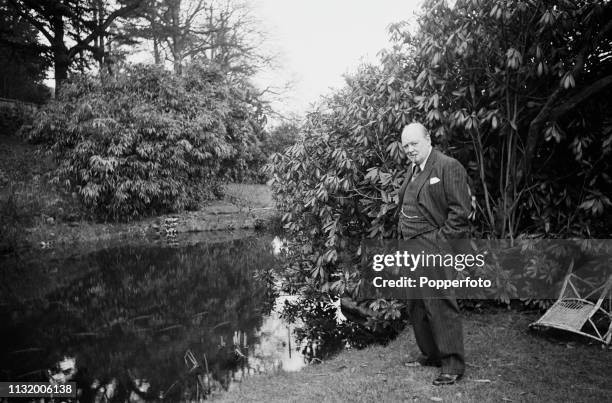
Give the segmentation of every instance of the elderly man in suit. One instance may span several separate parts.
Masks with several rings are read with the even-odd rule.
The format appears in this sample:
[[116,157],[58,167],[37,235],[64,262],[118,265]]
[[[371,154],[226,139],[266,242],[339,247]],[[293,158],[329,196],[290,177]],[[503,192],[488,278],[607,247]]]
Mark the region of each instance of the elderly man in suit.
[[[403,239],[416,239],[428,242],[438,250],[448,240],[465,238],[468,233],[468,217],[470,209],[470,196],[466,171],[458,161],[432,148],[430,135],[425,127],[419,123],[412,123],[404,127],[401,136],[402,145],[410,161],[406,177],[399,193],[400,197],[398,227]],[[460,380],[465,370],[461,316],[454,293],[450,291],[433,298],[423,298],[423,294],[419,297],[408,300],[408,311],[421,356],[405,364],[411,366],[433,366],[442,367],[439,376],[433,381],[434,385],[450,385]],[[428,273],[437,272],[437,276],[450,276],[442,270],[433,270]]]

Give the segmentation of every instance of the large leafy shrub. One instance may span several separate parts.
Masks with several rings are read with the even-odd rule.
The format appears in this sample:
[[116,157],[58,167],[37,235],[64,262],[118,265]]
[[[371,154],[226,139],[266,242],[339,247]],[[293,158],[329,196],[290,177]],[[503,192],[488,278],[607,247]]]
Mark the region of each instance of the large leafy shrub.
[[445,1],[428,0],[420,20],[420,28],[415,36],[399,24],[394,30],[400,52],[412,54],[416,68],[414,93],[418,108],[423,114],[427,125],[467,157],[468,167],[476,185],[478,208],[477,226],[487,237],[514,238],[526,232],[551,237],[579,236],[608,238],[610,234],[612,180],[609,175],[612,137],[612,121],[610,117],[612,86],[612,41],[612,4],[608,1],[503,1],[459,0],[452,5]]
[[[609,238],[611,212],[609,162],[612,140],[612,124],[605,110],[610,107],[610,41],[612,4],[608,2],[560,2],[556,7],[544,1],[499,1],[459,0],[452,6],[443,0],[425,1],[418,32],[412,36],[402,23],[391,26],[394,48],[382,53],[381,67],[364,66],[355,76],[347,78],[347,86],[325,99],[320,108],[311,113],[302,129],[304,140],[274,157],[269,169],[280,208],[285,211],[284,224],[308,245],[296,254],[292,269],[307,283],[338,293],[351,287],[356,277],[349,271],[358,260],[355,238],[391,238],[397,235],[393,216],[406,159],[398,139],[403,125],[415,119],[429,126],[435,143],[462,162],[470,174],[474,191],[474,236],[496,238],[595,236]],[[513,284],[500,267],[497,298],[508,301]],[[567,267],[557,263],[553,270],[562,271]],[[536,271],[544,265],[533,264]]]
[[[365,66],[353,77],[348,78],[346,87],[327,98],[321,107],[309,114],[302,128],[303,140],[271,158],[269,169],[278,207],[285,212],[283,219],[285,225],[304,245],[293,252],[293,261],[286,275],[293,283],[304,284],[303,289],[317,288],[323,291],[338,294],[353,290],[357,279],[353,270],[360,260],[356,253],[360,239],[366,237],[392,237],[397,233],[392,218],[397,200],[396,192],[402,181],[403,167],[406,157],[400,144],[399,133],[403,125],[415,118],[411,111],[413,99],[404,89],[411,85],[409,79],[397,78],[392,64],[381,67]],[[396,312],[399,306],[392,304],[384,306]]]
[[245,80],[238,80],[234,79],[231,83],[228,101],[230,110],[225,122],[228,141],[233,145],[235,151],[232,158],[227,158],[222,161],[220,175],[226,180],[237,182],[247,182],[262,183],[266,181],[261,169],[268,160],[263,149],[263,141],[265,134],[264,127],[267,121],[264,111],[264,102],[260,96],[260,92]]
[[266,136],[262,147],[267,155],[271,155],[275,153],[282,153],[287,148],[297,143],[301,139],[300,130],[300,126],[298,122],[289,120],[290,121],[285,121],[270,129]]
[[219,190],[219,171],[224,162],[240,159],[245,147],[260,129],[261,117],[248,101],[243,84],[230,82],[213,68],[195,64],[185,69],[183,76],[176,76],[160,68],[149,66],[128,66],[114,76],[104,76],[102,80],[85,77],[77,77],[63,87],[59,99],[48,104],[37,116],[29,137],[33,141],[48,142],[59,163],[56,179],[77,191],[83,203],[103,219],[131,219],[145,215],[195,208],[202,202],[215,197]]

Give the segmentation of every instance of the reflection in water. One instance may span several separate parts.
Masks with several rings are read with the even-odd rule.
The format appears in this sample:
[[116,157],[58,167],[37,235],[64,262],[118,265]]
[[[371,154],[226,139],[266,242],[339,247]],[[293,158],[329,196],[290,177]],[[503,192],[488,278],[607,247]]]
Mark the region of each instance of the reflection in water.
[[3,285],[0,300],[1,337],[4,342],[0,352],[0,380],[76,382],[81,391],[79,400],[86,402],[103,401],[198,400],[228,388],[248,375],[282,369],[290,371],[300,369],[304,364],[304,357],[296,351],[296,341],[292,339],[292,332],[275,311],[286,300],[277,296],[271,271],[277,263],[268,239],[257,239],[252,237],[225,243],[176,247],[123,247],[103,250],[86,256],[61,260],[24,262],[16,260],[0,262],[0,279]]
[[297,325],[294,331],[302,354],[310,362],[318,362],[333,355],[345,347],[362,348],[373,343],[385,344],[397,336],[406,324],[404,320],[390,320],[380,323],[376,321],[368,321],[368,317],[353,315],[352,320],[346,318],[341,307],[341,297],[351,293],[350,289],[356,285],[353,275],[330,277],[336,280],[336,286],[327,287],[330,283],[321,288],[314,277],[311,262],[317,257],[312,255],[312,244],[304,240],[275,238],[272,244],[274,254],[284,259],[284,269],[278,273],[278,287],[286,292],[300,296],[284,302],[281,315],[286,321]]

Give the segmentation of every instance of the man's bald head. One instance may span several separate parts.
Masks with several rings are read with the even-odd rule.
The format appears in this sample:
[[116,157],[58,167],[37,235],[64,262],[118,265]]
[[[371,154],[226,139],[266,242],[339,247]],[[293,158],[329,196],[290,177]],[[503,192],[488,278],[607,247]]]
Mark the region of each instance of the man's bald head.
[[415,123],[407,124],[404,128],[401,135],[401,140],[403,148],[405,152],[412,162],[420,165],[429,153],[431,146],[431,138],[426,128],[420,123]]
[[429,137],[429,135],[428,131],[425,126],[420,123],[416,122],[414,122],[405,126],[402,132],[402,138],[405,136],[410,135],[414,135],[419,134],[423,136],[421,137]]

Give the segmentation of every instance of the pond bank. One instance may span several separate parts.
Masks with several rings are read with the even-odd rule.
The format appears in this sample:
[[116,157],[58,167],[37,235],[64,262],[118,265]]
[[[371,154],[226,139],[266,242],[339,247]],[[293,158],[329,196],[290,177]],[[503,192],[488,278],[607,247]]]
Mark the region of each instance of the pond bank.
[[149,239],[164,238],[215,231],[263,228],[276,213],[270,189],[265,185],[229,183],[224,185],[224,197],[200,207],[198,211],[177,213],[148,218],[128,223],[99,223],[92,220],[80,204],[76,194],[49,183],[51,173],[57,164],[42,147],[26,143],[21,138],[0,133],[0,225],[3,232],[0,236],[0,253],[16,249],[33,251],[45,249],[80,247],[87,244],[86,250],[98,243],[102,249],[105,245],[124,241],[137,242]]
[[272,221],[277,214],[269,188],[265,185],[241,184],[225,184],[225,195],[223,199],[211,202],[203,206],[198,210],[158,216],[127,223],[100,223],[84,220],[67,221],[54,219],[50,217],[34,220],[34,225],[23,228],[23,243],[20,249],[31,252],[47,250],[67,251],[71,254],[85,253],[128,242],[132,244],[142,244],[154,241],[162,241],[185,244],[201,242],[203,239],[210,242],[227,240],[242,237],[251,230],[270,227]]
[[275,209],[270,207],[246,208],[223,200],[209,204],[198,211],[164,215],[128,223],[99,223],[82,221],[66,223],[47,223],[25,230],[27,243],[33,247],[42,249],[79,244],[114,242],[118,240],[162,238],[169,239],[181,234],[215,231],[253,229],[264,226],[275,214]]

